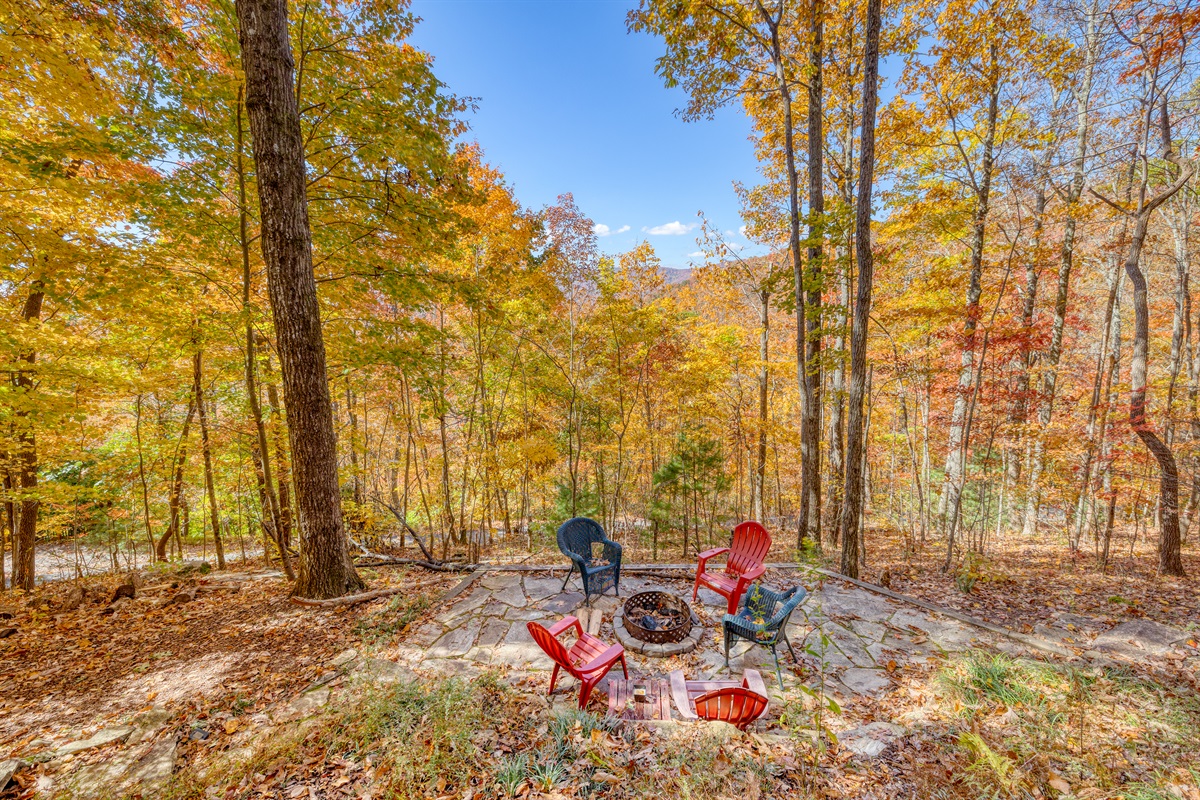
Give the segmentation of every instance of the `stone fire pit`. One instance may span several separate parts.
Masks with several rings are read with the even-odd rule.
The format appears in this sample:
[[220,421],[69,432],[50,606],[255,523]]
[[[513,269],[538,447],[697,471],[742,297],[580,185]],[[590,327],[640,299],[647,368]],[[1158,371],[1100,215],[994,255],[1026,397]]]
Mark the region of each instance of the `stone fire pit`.
[[614,613],[613,624],[616,637],[623,647],[650,657],[663,657],[691,652],[697,647],[704,632],[698,617],[685,600],[674,595],[659,591],[647,591],[630,596]]

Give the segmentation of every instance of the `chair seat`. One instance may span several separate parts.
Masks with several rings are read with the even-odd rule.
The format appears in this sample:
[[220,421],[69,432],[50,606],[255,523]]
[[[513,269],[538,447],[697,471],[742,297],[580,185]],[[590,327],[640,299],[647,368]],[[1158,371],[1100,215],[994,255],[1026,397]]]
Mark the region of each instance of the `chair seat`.
[[737,588],[738,580],[736,577],[730,577],[721,573],[717,573],[703,572],[699,578],[700,582],[708,586],[719,593],[727,596]]
[[609,649],[609,644],[584,631],[568,651],[568,656],[572,666],[578,669],[587,665],[603,654]]

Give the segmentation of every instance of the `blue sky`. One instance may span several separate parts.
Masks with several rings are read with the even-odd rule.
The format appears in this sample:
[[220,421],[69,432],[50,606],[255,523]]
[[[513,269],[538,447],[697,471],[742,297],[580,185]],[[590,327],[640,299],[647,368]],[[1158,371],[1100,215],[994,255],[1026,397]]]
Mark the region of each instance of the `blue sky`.
[[738,107],[724,110],[712,121],[684,123],[673,115],[687,100],[681,89],[667,90],[654,71],[654,61],[662,52],[661,42],[647,35],[626,33],[625,15],[633,3],[617,0],[413,0],[412,11],[421,18],[411,43],[435,57],[434,72],[456,95],[476,98],[479,109],[469,116],[472,137],[484,148],[488,161],[503,171],[522,204],[535,209],[553,203],[558,194],[572,192],[581,210],[611,233],[598,239],[604,252],[619,253],[648,238],[667,267],[687,267],[697,251],[698,211],[731,235],[730,243],[746,243],[737,231],[741,224],[732,181],[754,184],[759,179],[749,137],[752,128]]

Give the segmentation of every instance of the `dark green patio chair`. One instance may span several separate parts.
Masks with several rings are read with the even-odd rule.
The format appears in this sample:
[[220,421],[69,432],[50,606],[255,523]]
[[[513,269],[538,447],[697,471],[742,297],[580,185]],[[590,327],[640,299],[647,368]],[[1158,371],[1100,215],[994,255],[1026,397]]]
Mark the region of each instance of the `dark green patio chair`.
[[777,676],[782,690],[783,684],[777,649],[780,639],[786,644],[794,662],[798,659],[787,636],[786,628],[792,613],[807,596],[807,590],[802,586],[795,586],[783,593],[778,593],[754,583],[744,594],[741,608],[737,614],[725,614],[723,621],[725,664],[728,668],[730,647],[737,638],[769,648],[774,659]]

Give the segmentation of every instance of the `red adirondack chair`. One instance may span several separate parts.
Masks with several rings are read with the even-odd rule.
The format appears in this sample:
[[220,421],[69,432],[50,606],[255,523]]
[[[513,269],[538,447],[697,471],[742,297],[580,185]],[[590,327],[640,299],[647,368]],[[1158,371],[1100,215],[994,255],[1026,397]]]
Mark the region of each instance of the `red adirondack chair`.
[[676,706],[683,718],[693,720],[698,719],[726,721],[742,730],[765,713],[769,703],[769,696],[760,674],[756,670],[746,669],[743,681],[686,681],[682,672],[677,670],[670,673],[671,692]]
[[[538,622],[530,621],[527,627],[536,643],[555,662],[548,693],[552,694],[561,668],[581,682],[579,708],[584,709],[596,684],[619,662],[627,680],[628,674],[623,648],[620,644],[608,645],[585,631],[576,617],[568,615],[548,629]],[[557,638],[573,626],[576,630],[577,640],[568,650]]]
[[[736,614],[741,596],[752,582],[761,576],[765,570],[764,562],[771,545],[771,536],[759,522],[749,521],[740,524],[734,530],[730,547],[714,548],[700,554],[693,591],[693,602],[697,599],[698,590],[703,585],[728,599],[727,613]],[[708,560],[723,554],[728,554],[724,571],[707,571]]]

